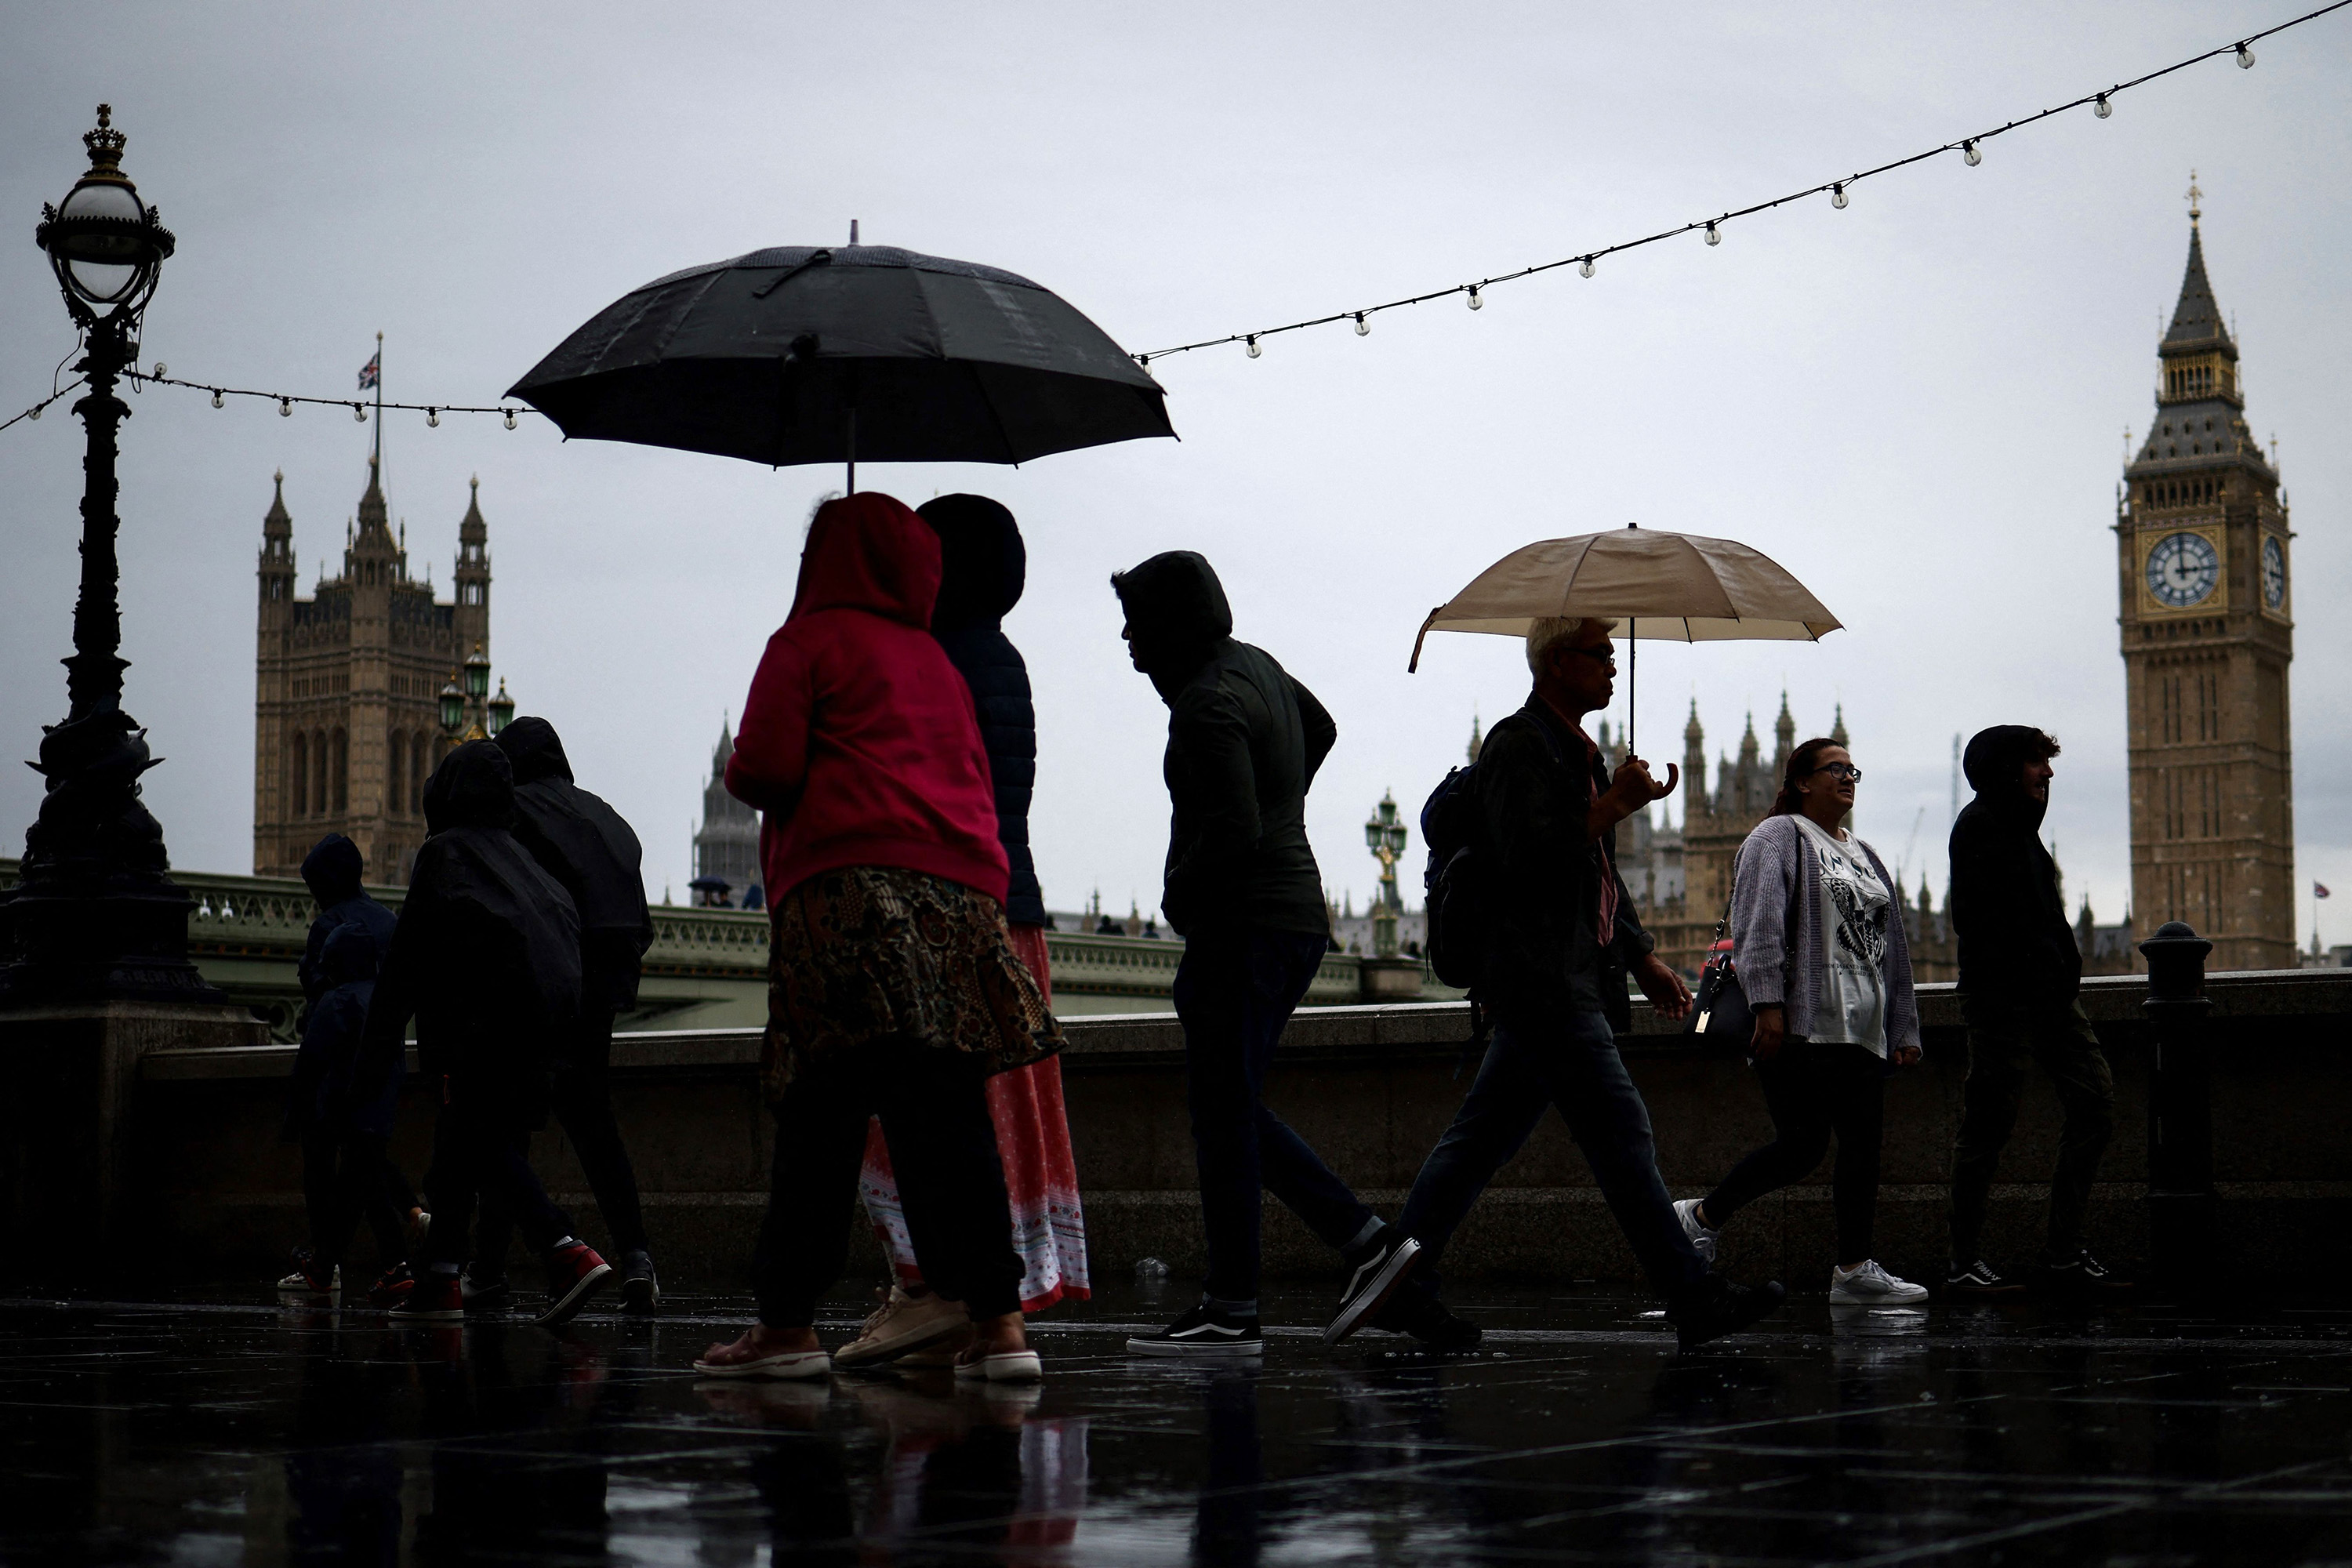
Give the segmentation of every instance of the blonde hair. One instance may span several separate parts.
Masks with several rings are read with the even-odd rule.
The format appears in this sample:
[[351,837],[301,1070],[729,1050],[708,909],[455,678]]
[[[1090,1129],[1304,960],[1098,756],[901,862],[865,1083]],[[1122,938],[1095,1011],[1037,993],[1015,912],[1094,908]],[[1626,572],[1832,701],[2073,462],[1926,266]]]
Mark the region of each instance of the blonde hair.
[[1526,634],[1527,660],[1532,675],[1540,680],[1553,648],[1577,636],[1589,622],[1600,625],[1604,630],[1613,631],[1618,623],[1613,619],[1576,616],[1548,616],[1532,619]]

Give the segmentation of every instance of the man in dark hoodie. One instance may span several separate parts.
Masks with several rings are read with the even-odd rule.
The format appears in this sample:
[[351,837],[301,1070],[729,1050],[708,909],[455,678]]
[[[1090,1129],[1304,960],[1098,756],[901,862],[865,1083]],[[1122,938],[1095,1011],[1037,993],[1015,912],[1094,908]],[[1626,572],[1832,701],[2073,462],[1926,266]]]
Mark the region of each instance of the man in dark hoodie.
[[[523,716],[509,722],[494,740],[514,770],[515,835],[541,867],[565,888],[580,918],[582,1001],[577,1030],[555,1065],[552,1108],[572,1142],[620,1258],[625,1308],[635,1312],[652,1311],[659,1298],[635,1176],[613,1110],[610,1084],[612,1037],[615,1016],[636,1002],[642,957],[654,933],[641,879],[641,844],[627,824],[604,800],[577,786],[559,737],[545,719]],[[502,1209],[487,1202],[466,1279],[469,1299],[478,1300],[505,1289],[505,1268],[511,1226]]]
[[570,895],[516,839],[512,767],[495,743],[480,740],[452,750],[428,780],[424,803],[428,827],[369,1012],[356,1078],[373,1082],[385,1060],[402,1051],[408,1021],[416,1021],[420,1066],[437,1108],[434,1157],[425,1183],[436,1216],[425,1249],[425,1271],[394,1317],[405,1321],[457,1321],[465,1314],[460,1278],[478,1197],[489,1193],[547,1259],[551,1303],[536,1321],[546,1327],[570,1321],[613,1270],[576,1237],[528,1164],[529,1134],[547,1118],[551,1068],[574,1040],[580,1005],[580,922]]
[[423,1216],[404,1179],[385,1153],[389,1110],[400,1089],[399,1062],[350,1110],[352,1058],[358,1049],[369,991],[394,927],[394,914],[362,888],[363,859],[356,845],[342,834],[329,834],[306,857],[300,871],[319,906],[297,968],[307,1007],[282,1131],[283,1140],[301,1144],[310,1246],[296,1249],[294,1270],[278,1282],[281,1294],[331,1295],[340,1288],[340,1263],[359,1222],[370,1224],[384,1270],[369,1295],[378,1305],[391,1305],[406,1293],[411,1237],[423,1234]]
[[1170,707],[1170,736],[1162,769],[1173,807],[1160,909],[1187,944],[1174,984],[1174,1004],[1185,1031],[1190,1107],[1210,1266],[1202,1301],[1160,1334],[1129,1340],[1131,1352],[1191,1357],[1256,1356],[1264,1351],[1258,1308],[1261,1188],[1269,1188],[1353,1269],[1348,1293],[1383,1300],[1410,1268],[1419,1245],[1388,1228],[1287,1125],[1263,1105],[1260,1091],[1277,1040],[1329,947],[1328,909],[1304,824],[1304,795],[1337,737],[1333,721],[1314,696],[1264,651],[1232,637],[1232,612],[1215,573],[1199,553],[1171,551],[1111,579],[1124,608],[1129,656]]
[[2063,904],[2055,864],[2039,837],[2060,744],[2032,726],[2002,725],[1979,731],[1966,747],[1962,765],[1977,796],[1958,816],[1951,833],[1949,910],[1958,940],[1960,991],[1969,1056],[1952,1175],[1952,1268],[1945,1289],[1952,1297],[1997,1297],[2021,1293],[2023,1283],[1995,1269],[1979,1256],[1979,1245],[2000,1153],[2014,1128],[2029,1060],[2039,1060],[2052,1078],[2065,1118],[2051,1194],[2046,1265],[2054,1288],[2095,1292],[2123,1289],[2123,1283],[2082,1245],[2082,1225],[2098,1165],[2113,1130],[2112,1072],[2078,999],[2083,961]]

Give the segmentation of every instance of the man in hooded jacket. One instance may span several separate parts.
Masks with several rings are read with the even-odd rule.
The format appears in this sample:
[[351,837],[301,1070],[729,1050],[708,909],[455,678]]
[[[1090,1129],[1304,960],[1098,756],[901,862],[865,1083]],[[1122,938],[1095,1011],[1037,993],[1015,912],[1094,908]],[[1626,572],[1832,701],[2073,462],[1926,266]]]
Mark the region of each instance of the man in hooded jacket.
[[1348,1291],[1383,1300],[1411,1267],[1420,1245],[1391,1231],[1298,1135],[1261,1102],[1262,1083],[1285,1024],[1307,990],[1329,945],[1328,907],[1304,825],[1304,797],[1337,732],[1325,708],[1266,652],[1232,637],[1233,616],[1216,574],[1199,553],[1171,551],[1112,577],[1125,613],[1129,656],[1171,709],[1163,770],[1172,812],[1160,909],[1187,944],[1174,984],[1174,1003],[1185,1031],[1189,1102],[1210,1263],[1202,1301],[1160,1334],[1129,1341],[1131,1352],[1192,1357],[1262,1354],[1258,1304],[1261,1190],[1269,1188],[1354,1269]]
[[[564,887],[580,916],[582,995],[577,1031],[555,1068],[552,1107],[572,1142],[620,1258],[625,1308],[638,1312],[652,1310],[659,1298],[635,1176],[614,1114],[610,1085],[612,1035],[615,1016],[636,1002],[642,957],[654,933],[641,879],[641,843],[625,820],[602,798],[578,786],[559,737],[548,720],[524,716],[509,723],[493,742],[509,761],[515,780],[515,836],[542,868]],[[487,1203],[467,1279],[474,1300],[502,1288],[510,1226],[503,1211]]]
[[1950,836],[1950,913],[1958,945],[1958,988],[1968,1029],[1969,1063],[1952,1173],[1952,1265],[1946,1293],[1959,1298],[2019,1294],[2024,1286],[1980,1258],[1979,1245],[2000,1156],[2015,1126],[2029,1060],[2039,1060],[2052,1078],[2065,1118],[2051,1193],[2046,1264],[2053,1286],[2095,1291],[2121,1289],[2121,1282],[2082,1245],[2082,1225],[2099,1163],[2113,1130],[2114,1086],[2108,1063],[2079,1002],[2082,957],[2064,910],[2055,865],[2040,836],[2059,744],[2032,726],[2002,725],[1981,731],[1967,745],[1962,766],[1977,795],[1958,817]]
[[548,1260],[551,1303],[537,1321],[548,1327],[571,1320],[613,1270],[572,1232],[569,1218],[549,1198],[528,1162],[529,1133],[546,1121],[551,1069],[574,1037],[580,1006],[580,922],[570,895],[532,858],[512,833],[516,815],[511,764],[496,745],[484,740],[453,749],[428,780],[424,803],[428,828],[370,1006],[356,1079],[373,1082],[386,1059],[403,1051],[407,1024],[416,1020],[420,1068],[438,1110],[433,1162],[425,1183],[436,1216],[425,1247],[425,1271],[395,1317],[408,1321],[459,1321],[465,1312],[460,1278],[477,1200],[489,1193]]

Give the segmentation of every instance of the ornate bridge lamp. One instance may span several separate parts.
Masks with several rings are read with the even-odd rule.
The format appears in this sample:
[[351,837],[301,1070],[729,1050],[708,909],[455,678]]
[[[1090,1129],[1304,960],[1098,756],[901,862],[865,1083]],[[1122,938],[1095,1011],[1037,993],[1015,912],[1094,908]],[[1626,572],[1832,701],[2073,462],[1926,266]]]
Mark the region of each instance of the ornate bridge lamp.
[[1381,868],[1378,893],[1372,915],[1373,955],[1379,958],[1395,958],[1399,952],[1398,926],[1402,907],[1397,880],[1397,865],[1408,842],[1408,828],[1399,819],[1392,791],[1389,791],[1365,826],[1366,844]]
[[462,667],[461,674],[445,684],[438,696],[438,715],[441,728],[453,745],[496,736],[512,720],[517,704],[508,693],[502,678],[496,697],[488,695],[491,662],[478,642]]
[[75,652],[68,658],[69,710],[65,721],[47,728],[35,767],[46,778],[46,797],[26,838],[20,885],[4,907],[12,962],[0,977],[0,1002],[11,1006],[127,999],[216,1003],[226,998],[203,982],[186,956],[190,900],[170,879],[163,830],[142,801],[138,777],[155,764],[142,728],[123,710],[117,553],[117,431],[131,409],[114,395],[121,374],[137,361],[141,319],[175,241],[119,166],[127,138],[110,126],[110,107],[100,104],[97,127],[83,136],[91,163],[60,205],[45,208],[35,239],[47,254],[71,318],[84,337],[84,356],[77,366],[89,390],[73,407],[87,428],[79,593],[73,617]]

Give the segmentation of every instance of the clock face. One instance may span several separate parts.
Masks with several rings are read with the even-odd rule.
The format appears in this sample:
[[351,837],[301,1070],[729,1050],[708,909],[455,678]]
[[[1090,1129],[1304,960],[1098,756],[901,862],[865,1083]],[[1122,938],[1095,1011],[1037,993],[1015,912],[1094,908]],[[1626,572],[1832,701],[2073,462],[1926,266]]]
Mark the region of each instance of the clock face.
[[2276,537],[2264,538],[2261,553],[2261,585],[2265,606],[2275,611],[2283,606],[2286,591],[2286,563],[2283,544]]
[[2219,580],[2220,557],[2213,544],[2200,534],[2184,531],[2168,535],[2156,544],[2147,558],[2146,574],[2149,593],[2159,604],[2170,608],[2187,608],[2209,597]]

